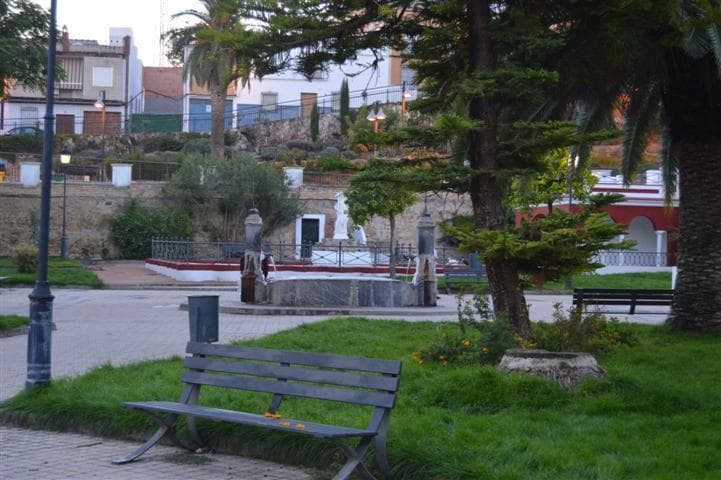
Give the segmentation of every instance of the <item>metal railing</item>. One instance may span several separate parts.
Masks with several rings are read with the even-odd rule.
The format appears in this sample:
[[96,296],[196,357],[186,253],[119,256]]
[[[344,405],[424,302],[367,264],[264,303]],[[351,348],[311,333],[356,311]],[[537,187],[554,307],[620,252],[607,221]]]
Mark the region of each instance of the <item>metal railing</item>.
[[[366,245],[353,245],[340,242],[334,245],[324,244],[267,243],[262,245],[262,252],[272,254],[275,264],[294,264],[336,266],[380,266],[387,265],[389,261],[389,244],[377,242]],[[154,238],[151,245],[151,255],[153,259],[176,261],[239,261],[245,250],[245,244],[237,242],[199,242],[186,239],[172,239]],[[399,266],[413,265],[417,250],[412,244],[397,244],[393,251]]]
[[628,250],[610,250],[599,252],[596,257],[596,261],[606,266],[632,266],[655,267],[664,267],[669,265],[670,256],[665,252],[643,252]]
[[303,176],[303,180],[304,184],[320,185],[327,186],[337,186],[344,187],[349,185],[351,178],[357,173],[330,173],[310,171],[304,171]]

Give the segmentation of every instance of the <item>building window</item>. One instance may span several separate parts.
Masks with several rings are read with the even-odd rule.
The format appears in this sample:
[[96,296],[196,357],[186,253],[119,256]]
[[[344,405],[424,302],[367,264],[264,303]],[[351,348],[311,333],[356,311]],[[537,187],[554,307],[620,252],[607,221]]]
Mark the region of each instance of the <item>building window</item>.
[[21,107],[21,126],[34,126],[39,123],[38,112],[37,107]]
[[263,111],[271,111],[273,112],[277,110],[278,104],[278,92],[261,92],[261,105]]
[[336,91],[331,93],[331,108],[333,112],[341,111],[340,110],[340,91]]
[[113,67],[92,67],[92,87],[113,87]]
[[83,58],[60,58],[62,67],[65,74],[65,78],[57,82],[58,88],[62,90],[82,90],[83,86]]

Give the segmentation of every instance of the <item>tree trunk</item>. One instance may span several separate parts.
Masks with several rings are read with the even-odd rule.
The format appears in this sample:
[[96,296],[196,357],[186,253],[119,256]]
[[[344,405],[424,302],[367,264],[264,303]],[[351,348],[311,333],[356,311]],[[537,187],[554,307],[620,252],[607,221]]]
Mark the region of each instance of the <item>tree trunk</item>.
[[[485,97],[476,97],[469,103],[469,114],[472,119],[483,121],[484,127],[482,131],[469,134],[469,154],[471,165],[475,172],[471,180],[470,196],[472,201],[475,225],[480,229],[501,230],[506,224],[503,208],[503,196],[496,179],[491,173],[498,169],[496,150],[497,144],[497,107],[491,98]],[[506,263],[485,260],[491,295],[495,312],[504,316],[517,334],[527,338],[531,335],[530,320],[517,269]],[[492,72],[495,68],[489,29],[491,6],[489,1],[469,0],[467,4],[469,16],[469,40],[468,45],[471,74],[479,72]]]
[[669,323],[676,328],[689,331],[721,331],[721,138],[717,138],[715,144],[695,145],[686,144],[681,146],[679,175],[680,187],[680,213],[678,263],[678,274]]
[[209,87],[211,106],[211,124],[210,147],[210,153],[212,157],[219,159],[223,159],[225,150],[224,143],[225,119],[225,107],[227,92],[225,88],[223,88],[217,75],[211,75],[208,83]]
[[679,161],[680,215],[678,265],[679,269],[669,323],[674,327],[685,331],[714,332],[721,331],[721,86],[712,55],[695,60],[685,56],[679,59],[669,83],[669,87],[663,99],[669,121],[671,144],[677,148]]
[[389,218],[390,228],[390,238],[389,261],[389,274],[390,278],[396,278],[396,270],[395,241],[395,218],[392,214]]

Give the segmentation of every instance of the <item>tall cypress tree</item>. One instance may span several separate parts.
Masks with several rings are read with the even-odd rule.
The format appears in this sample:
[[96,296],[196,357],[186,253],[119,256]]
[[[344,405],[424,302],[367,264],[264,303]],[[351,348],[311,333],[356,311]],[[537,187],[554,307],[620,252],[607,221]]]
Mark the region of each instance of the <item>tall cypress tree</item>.
[[340,106],[339,111],[340,129],[343,136],[347,135],[349,118],[350,108],[350,102],[348,80],[344,78],[341,86],[340,93]]

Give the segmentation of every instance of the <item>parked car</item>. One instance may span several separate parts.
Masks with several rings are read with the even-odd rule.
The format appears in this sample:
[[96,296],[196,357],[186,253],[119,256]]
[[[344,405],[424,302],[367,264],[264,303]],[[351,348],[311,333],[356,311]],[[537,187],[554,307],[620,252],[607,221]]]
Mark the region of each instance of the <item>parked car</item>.
[[22,126],[18,127],[15,127],[7,131],[5,135],[43,135],[43,130],[36,127],[30,126]]

